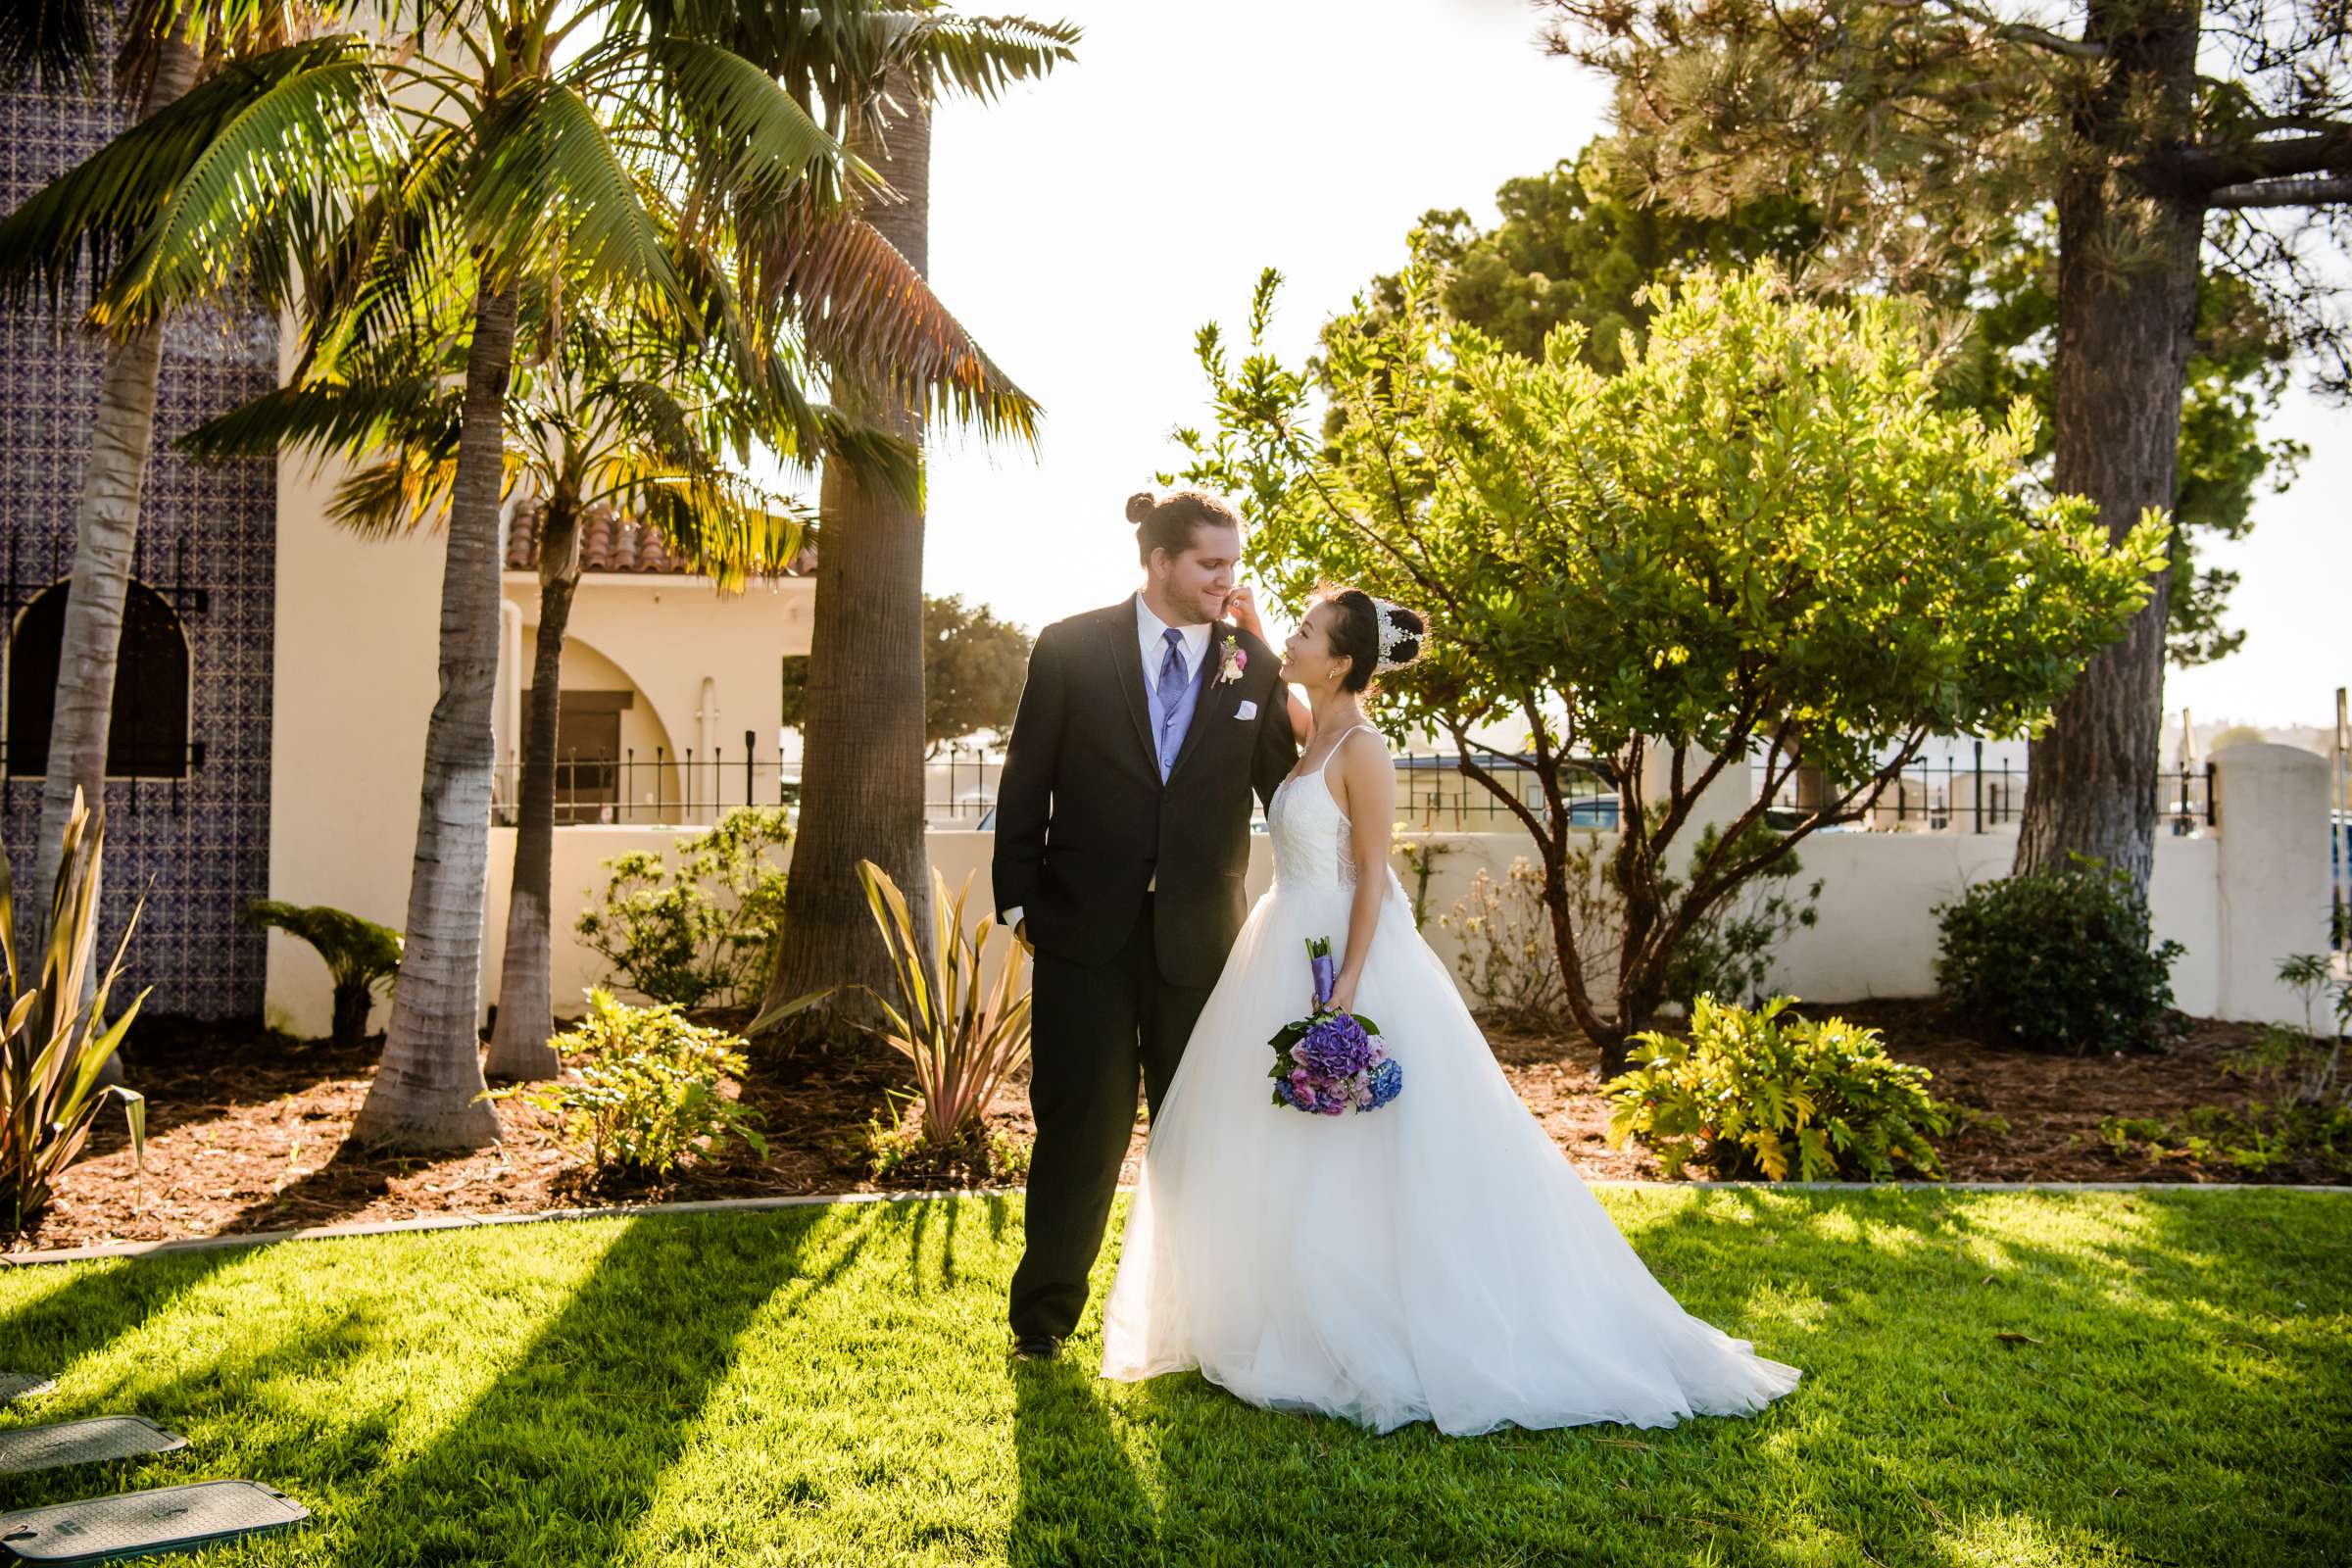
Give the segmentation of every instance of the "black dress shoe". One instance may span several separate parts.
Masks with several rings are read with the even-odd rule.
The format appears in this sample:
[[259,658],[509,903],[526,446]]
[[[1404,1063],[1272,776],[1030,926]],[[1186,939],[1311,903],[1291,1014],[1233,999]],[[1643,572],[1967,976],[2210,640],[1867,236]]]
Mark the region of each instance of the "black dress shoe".
[[1057,1337],[1044,1334],[1017,1335],[1012,1348],[1013,1358],[1023,1361],[1051,1361],[1057,1358],[1061,1343]]

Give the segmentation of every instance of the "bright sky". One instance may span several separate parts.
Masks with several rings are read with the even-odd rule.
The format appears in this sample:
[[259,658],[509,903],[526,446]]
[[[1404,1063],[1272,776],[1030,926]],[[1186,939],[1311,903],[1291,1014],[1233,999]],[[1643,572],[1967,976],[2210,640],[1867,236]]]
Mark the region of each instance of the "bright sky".
[[[1047,410],[1039,457],[950,442],[932,458],[926,586],[978,599],[1030,627],[1117,599],[1138,577],[1121,503],[1179,458],[1168,428],[1205,418],[1192,333],[1210,318],[1238,337],[1257,270],[1272,264],[1287,275],[1274,346],[1296,364],[1321,324],[1375,273],[1397,267],[1408,227],[1427,209],[1457,206],[1490,222],[1495,187],[1573,154],[1604,125],[1606,95],[1597,78],[1535,47],[1536,14],[1521,0],[1204,0],[1177,8],[1074,0],[1031,14],[1066,17],[1087,28],[1076,63],[992,106],[948,105],[935,123],[931,253],[934,285],[998,360]],[[2198,720],[2327,723],[2335,685],[2352,681],[2352,571],[2341,570],[2352,493],[2352,414],[2297,394],[2275,424],[2314,448],[2293,491],[2259,502],[2254,536],[2210,558],[2244,572],[2232,615],[2253,632],[2237,657],[2168,680],[2167,708],[2190,704]]]

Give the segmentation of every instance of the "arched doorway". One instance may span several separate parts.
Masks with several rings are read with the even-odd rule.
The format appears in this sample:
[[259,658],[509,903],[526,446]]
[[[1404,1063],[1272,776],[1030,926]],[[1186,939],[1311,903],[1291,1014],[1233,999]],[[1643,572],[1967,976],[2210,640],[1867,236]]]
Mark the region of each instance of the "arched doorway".
[[[105,773],[117,778],[174,779],[187,777],[192,756],[189,733],[190,662],[188,645],[179,616],[160,593],[134,580],[127,585],[116,666]],[[61,581],[40,592],[19,616],[10,639],[7,673],[6,766],[11,777],[38,777],[46,774],[70,582]]]

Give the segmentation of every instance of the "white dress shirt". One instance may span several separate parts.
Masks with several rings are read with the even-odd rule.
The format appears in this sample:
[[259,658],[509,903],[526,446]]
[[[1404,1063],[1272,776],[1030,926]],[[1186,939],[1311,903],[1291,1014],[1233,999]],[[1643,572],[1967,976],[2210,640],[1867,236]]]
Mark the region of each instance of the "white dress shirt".
[[[1211,636],[1211,626],[1206,622],[1172,628],[1152,610],[1140,592],[1134,597],[1143,677],[1148,690],[1155,683],[1166,653],[1164,634],[1169,628],[1179,631],[1188,680],[1199,679]],[[1003,924],[1017,929],[1025,910],[1017,906],[1001,912]],[[1148,886],[1148,892],[1156,890],[1155,874]]]
[[[1147,689],[1154,687],[1166,651],[1163,634],[1171,628],[1148,605],[1140,592],[1135,598],[1144,681]],[[1207,648],[1212,628],[1207,622],[1178,627],[1188,679],[1199,675]]]

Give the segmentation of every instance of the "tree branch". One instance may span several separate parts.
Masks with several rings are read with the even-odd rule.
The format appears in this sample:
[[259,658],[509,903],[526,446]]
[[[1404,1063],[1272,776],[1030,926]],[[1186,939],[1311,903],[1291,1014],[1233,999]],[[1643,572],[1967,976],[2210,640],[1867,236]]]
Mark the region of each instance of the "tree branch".
[[2330,205],[2352,201],[2352,176],[2305,176],[2221,186],[2209,194],[2206,205],[2211,208],[2241,209]]
[[2141,166],[2140,178],[2153,188],[2186,199],[2206,201],[2225,188],[2290,176],[2352,173],[2352,124],[2338,123],[2325,132],[2227,148],[2188,148],[2154,157]]
[[2023,24],[2009,24],[1998,28],[1993,35],[2003,40],[2023,43],[2076,60],[2094,61],[2105,58],[2109,50],[2103,44],[2068,38],[2040,27]]

